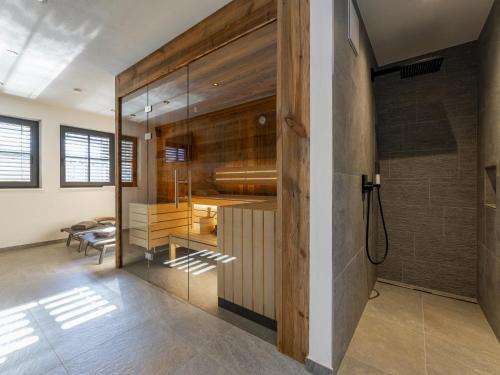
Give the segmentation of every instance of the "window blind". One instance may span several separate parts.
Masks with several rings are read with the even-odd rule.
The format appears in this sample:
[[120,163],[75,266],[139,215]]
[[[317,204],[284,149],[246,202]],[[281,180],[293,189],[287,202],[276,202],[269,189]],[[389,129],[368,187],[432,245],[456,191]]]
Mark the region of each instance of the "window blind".
[[113,153],[112,149],[113,139],[113,134],[96,132],[83,129],[64,127],[62,131],[62,147],[63,163],[61,185],[66,186],[94,186],[111,185],[113,182]]
[[38,123],[36,122],[1,116],[0,117],[0,187],[38,187]]
[[121,175],[123,184],[130,184],[134,183],[134,158],[136,157],[135,142],[129,139],[122,139],[121,144]]

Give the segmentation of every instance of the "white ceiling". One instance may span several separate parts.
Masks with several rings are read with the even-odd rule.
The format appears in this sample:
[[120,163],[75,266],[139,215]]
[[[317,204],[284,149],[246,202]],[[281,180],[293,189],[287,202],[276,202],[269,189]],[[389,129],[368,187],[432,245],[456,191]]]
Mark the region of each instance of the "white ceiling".
[[418,56],[427,53],[478,39],[480,33],[494,0],[357,0],[359,8],[369,36],[377,61],[380,66]]
[[[43,101],[77,109],[113,116],[111,110],[114,106],[114,76],[226,4],[229,0],[51,0],[43,3],[38,0],[0,0],[0,83],[0,92]],[[18,57],[6,50],[18,51]],[[75,92],[73,88],[81,88],[83,92]]]

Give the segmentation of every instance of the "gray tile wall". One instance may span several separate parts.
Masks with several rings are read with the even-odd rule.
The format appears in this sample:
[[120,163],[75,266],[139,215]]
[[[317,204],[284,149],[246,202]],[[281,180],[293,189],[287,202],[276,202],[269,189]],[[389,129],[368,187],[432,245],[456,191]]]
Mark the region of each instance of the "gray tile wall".
[[[363,26],[360,38],[360,50],[358,56],[353,53],[347,38],[347,0],[334,0],[334,64],[333,87],[333,164],[334,168],[333,185],[333,327],[333,358],[334,370],[337,370],[349,344],[374,284],[376,277],[376,268],[369,265],[366,258],[364,244],[366,209],[361,197],[361,174],[367,174],[372,176],[374,172],[376,149],[375,122],[376,116],[373,89],[370,77],[370,69],[374,64],[374,58],[370,44]],[[372,251],[376,251],[376,221],[372,219],[375,224],[373,230]]]
[[[496,1],[480,36],[479,44],[480,62],[479,93],[479,120],[478,201],[478,298],[482,308],[498,338],[500,339],[500,213],[498,208],[500,204],[500,194],[492,189],[494,182],[499,186],[500,178],[495,168],[491,168],[489,177],[486,171],[486,167],[497,167],[500,159],[500,2]],[[493,203],[488,206],[484,203]]]
[[[379,277],[469,297],[476,297],[476,271],[477,249],[476,235],[477,151],[477,108],[478,44],[473,42],[430,54],[444,56],[444,61],[440,72],[400,80],[399,73],[378,77],[374,83],[378,117],[377,136],[382,182],[382,200],[390,237],[390,251],[387,261],[378,268]],[[379,252],[384,245],[383,234],[379,226],[378,243]]]

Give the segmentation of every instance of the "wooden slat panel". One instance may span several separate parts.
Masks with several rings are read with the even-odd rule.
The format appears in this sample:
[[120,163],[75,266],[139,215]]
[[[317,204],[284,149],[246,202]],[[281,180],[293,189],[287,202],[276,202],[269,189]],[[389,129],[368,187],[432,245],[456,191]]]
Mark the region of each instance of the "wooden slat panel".
[[242,238],[242,248],[243,270],[243,306],[249,310],[253,310],[253,287],[252,283],[253,277],[253,250],[252,252],[253,240],[252,238],[253,234],[253,218],[251,209],[243,209],[242,214],[243,229]]
[[[233,218],[233,208],[223,208],[224,212],[224,253],[228,255],[232,256],[233,252],[232,248],[233,238],[232,234]],[[225,299],[231,302],[233,301],[233,271],[232,262],[223,264],[225,271],[224,279],[225,283]]]
[[242,305],[243,303],[243,294],[242,290],[243,276],[242,243],[242,209],[238,208],[234,208],[233,211],[233,256],[237,258],[231,262],[233,269],[233,294],[234,292],[233,301],[235,304]]
[[189,211],[187,203],[183,202],[182,202],[178,204],[180,205],[177,209],[173,203],[163,204],[153,204],[149,206],[149,211],[150,215],[162,214],[167,213],[183,211]]
[[131,235],[129,235],[129,240],[130,244],[133,244],[144,248],[147,249],[148,244],[147,240],[142,239]]
[[253,233],[252,238],[253,236],[253,311],[263,315],[263,309],[264,303],[263,296],[264,278],[263,273],[264,269],[263,262],[263,211],[255,210],[253,212],[253,223],[252,227]]
[[189,216],[189,211],[178,211],[174,212],[161,214],[154,214],[150,215],[150,223],[155,223],[162,222],[170,220],[181,219],[188,218]]
[[149,243],[150,247],[150,249],[161,246],[167,245],[169,242],[169,238],[167,237],[162,237],[160,238],[154,239],[150,239]]
[[153,231],[149,233],[150,239],[150,240],[157,239],[165,237],[167,237],[172,233],[172,229],[178,229],[185,228],[187,234],[188,229],[187,226],[182,226],[177,228],[172,228],[154,231]]
[[264,315],[272,319],[275,319],[275,244],[275,213],[272,211],[264,211],[264,233],[263,244],[264,248],[263,253],[264,275]]
[[118,75],[116,79],[116,92],[118,97],[122,97],[131,92],[169,73],[251,31],[276,19],[276,0],[234,0],[216,12],[134,65]]
[[145,224],[147,224],[147,216],[146,214],[132,213],[129,216],[129,221],[132,222],[139,222]]
[[176,228],[184,226],[186,227],[186,233],[187,231],[187,226],[189,225],[189,221],[186,217],[181,219],[164,221],[155,223],[153,224],[150,223],[150,232],[153,233],[156,231],[165,229]]
[[142,239],[147,240],[148,236],[147,237],[147,232],[145,231],[134,229],[130,229],[130,235],[134,237]]
[[[224,220],[224,209],[220,208],[218,211],[218,223],[222,224],[217,226],[217,246],[218,252],[224,254],[224,224],[223,226]],[[224,277],[225,273],[224,269],[224,265],[219,263],[217,266],[217,270],[218,276],[217,280],[218,284],[218,297],[225,298],[225,279]]]
[[297,0],[293,1],[278,1],[278,49],[277,116],[278,120],[277,129],[278,208],[277,215],[277,231],[276,298],[278,330],[277,345],[279,350],[303,363],[308,353],[309,329],[309,162],[309,133],[310,129],[309,118],[309,91],[310,87],[309,70],[309,47],[310,43],[309,26],[309,0]]
[[144,204],[134,203],[129,203],[129,212],[132,213],[137,213],[147,215],[148,206]]

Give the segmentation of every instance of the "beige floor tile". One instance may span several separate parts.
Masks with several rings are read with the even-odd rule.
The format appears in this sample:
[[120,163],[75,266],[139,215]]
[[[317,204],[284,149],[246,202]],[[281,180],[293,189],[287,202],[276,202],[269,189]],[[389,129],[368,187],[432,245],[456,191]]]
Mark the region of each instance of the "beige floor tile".
[[374,367],[353,358],[348,355],[346,355],[343,360],[340,368],[337,375],[387,375],[387,373]]
[[488,351],[483,350],[469,346],[463,346],[451,341],[446,340],[432,335],[426,335],[426,352],[428,375],[441,375],[458,374],[465,375],[472,374],[491,375],[500,374],[500,351],[498,347],[493,347]]
[[347,355],[370,366],[383,370],[390,374],[401,374],[410,375],[425,374],[424,333],[381,318],[367,314],[362,317],[347,351]]
[[372,315],[376,318],[384,319],[393,323],[402,325],[406,328],[411,328],[419,331],[423,331],[423,317],[422,296],[420,292],[391,285],[382,283],[376,283],[375,288],[380,294],[377,298],[369,300],[363,313]]
[[477,351],[485,350],[487,351],[493,348],[500,350],[499,344],[481,309],[478,304],[465,302],[433,295],[427,294],[423,296],[424,306],[424,320],[425,332],[430,335],[436,336],[457,345],[468,346]]

